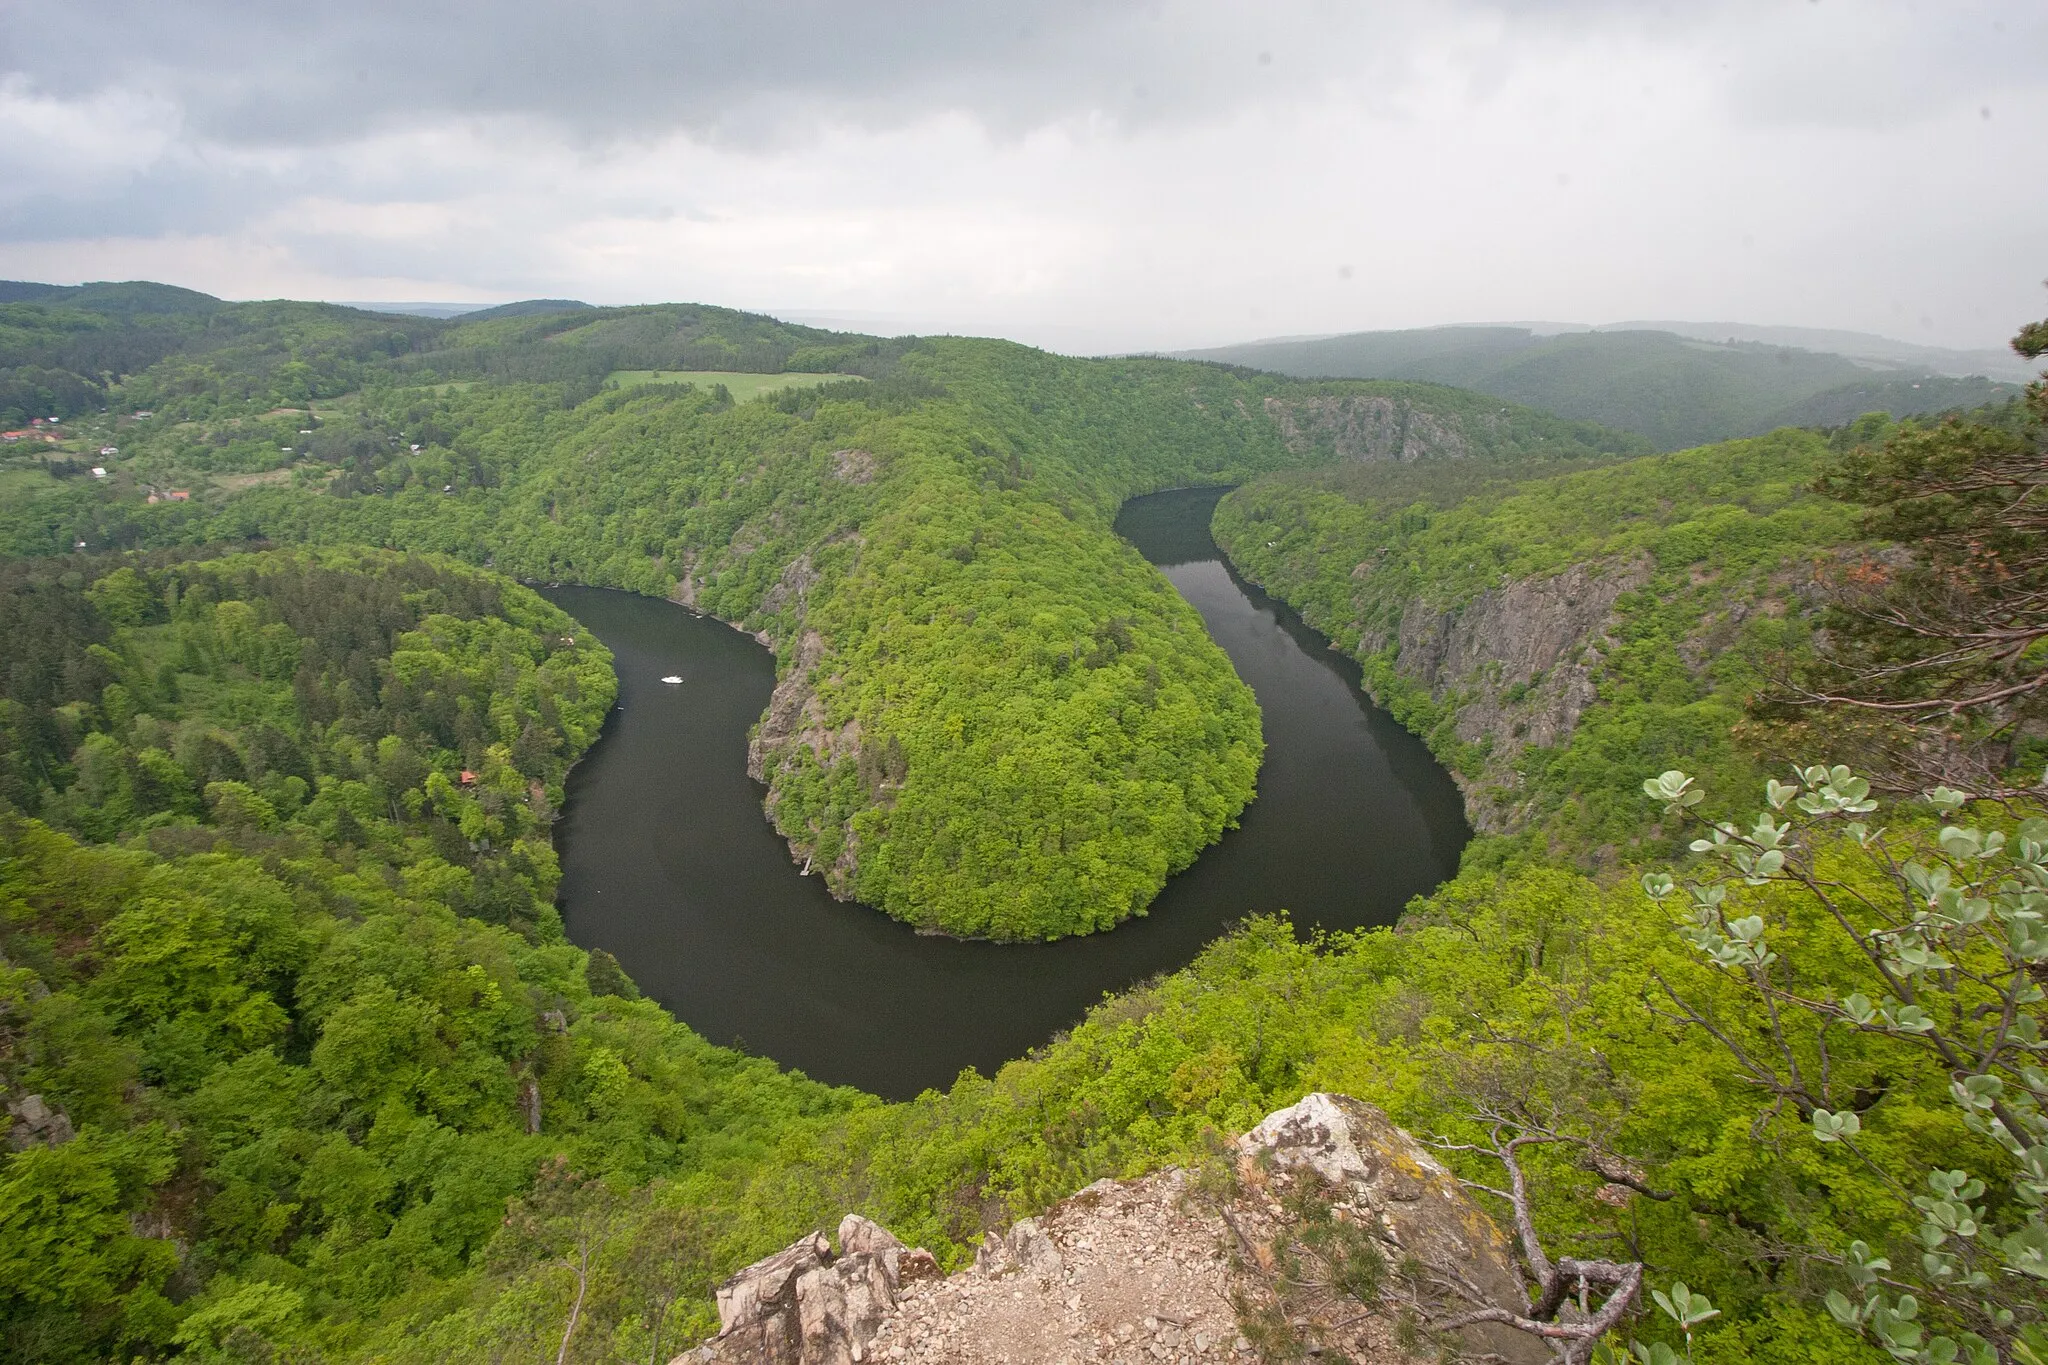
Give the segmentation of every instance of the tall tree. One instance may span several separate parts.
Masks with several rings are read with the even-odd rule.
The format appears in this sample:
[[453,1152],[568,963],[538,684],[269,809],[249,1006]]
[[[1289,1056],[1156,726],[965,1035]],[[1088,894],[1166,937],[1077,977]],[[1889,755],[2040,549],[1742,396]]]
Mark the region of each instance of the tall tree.
[[[1764,704],[1772,710],[1832,714],[1823,727],[1858,729],[1887,777],[1910,788],[1947,780],[1988,795],[2037,786],[2041,773],[2015,774],[2014,765],[2040,759],[2031,750],[2048,721],[2048,381],[2036,381],[2014,407],[1989,419],[1954,417],[1932,426],[1907,425],[1874,448],[1860,447],[1841,458],[1820,480],[1821,492],[1865,506],[1867,533],[1904,551],[1863,556],[1834,574],[1825,631],[1814,659]],[[2048,352],[2048,321],[2023,327],[2011,344],[2028,359]]]

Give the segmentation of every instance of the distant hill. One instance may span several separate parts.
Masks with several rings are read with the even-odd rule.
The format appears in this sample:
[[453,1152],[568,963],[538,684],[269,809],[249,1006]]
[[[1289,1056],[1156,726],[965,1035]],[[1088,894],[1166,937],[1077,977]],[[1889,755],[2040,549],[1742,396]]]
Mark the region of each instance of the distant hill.
[[[117,315],[146,314],[164,315],[205,314],[237,306],[199,291],[147,281],[98,282],[69,286],[33,282],[0,280],[0,304],[29,303],[60,306],[87,312]],[[593,304],[567,299],[532,299],[491,306],[449,302],[347,301],[322,306],[361,312],[446,320],[458,318],[468,321],[556,314],[593,309]]]
[[393,301],[336,301],[338,306],[374,313],[445,320],[476,311],[478,305],[466,302]]
[[222,308],[223,300],[197,291],[148,281],[94,282],[71,287],[22,281],[0,281],[0,303],[37,303],[58,305],[83,311],[118,315],[139,314],[202,314]]
[[[796,325],[764,315],[692,304],[597,307],[571,299],[534,299],[449,314],[456,304],[229,302],[195,290],[144,281],[66,285],[0,280],[0,304],[11,312],[0,346],[0,412],[65,416],[106,405],[112,386],[174,355],[204,356],[209,370],[288,402],[351,391],[368,367],[452,379],[497,378],[596,385],[618,370],[850,373],[877,378],[910,343]],[[1573,329],[1540,323],[1380,332],[1267,341],[1180,354],[1300,377],[1421,381],[1462,388],[1644,437],[1660,449],[1679,449],[1787,426],[1828,426],[1880,409],[1900,416],[2000,402],[2020,392],[2017,384],[1955,371],[1975,353],[1938,351],[1851,333],[1812,333],[1720,323],[1674,324],[1722,339],[1663,330]],[[1857,347],[1858,356],[1749,338],[1785,335]]]
[[458,318],[470,320],[550,314],[590,309],[594,306],[581,301],[562,299],[531,299],[490,306],[482,306],[472,303],[417,301],[344,301],[341,306],[372,312],[447,320]]
[[[598,308],[576,300],[536,299],[435,317],[432,305],[359,305],[281,300],[227,301],[196,291],[147,282],[64,285],[0,280],[0,426],[37,416],[69,417],[106,408],[117,394],[131,407],[202,416],[227,408],[299,404],[353,392],[373,371],[434,380],[499,379],[566,384],[593,393],[614,370],[727,371],[883,376],[911,343],[785,324],[769,316],[691,303]],[[154,368],[175,357],[179,362],[160,373]]]
[[1717,322],[1638,320],[1584,329],[1596,331],[1664,331],[1692,339],[1719,342],[1755,342],[1837,354],[1853,359],[1871,360],[1929,371],[1938,376],[1962,377],[1975,376],[2025,383],[2035,376],[2025,361],[2007,347],[1965,350],[1926,346],[1868,333],[1843,330]]
[[457,314],[466,322],[505,318],[546,315],[593,310],[593,305],[581,301],[561,299],[530,299]]
[[[298,403],[348,392],[359,384],[364,372],[424,348],[449,327],[444,322],[371,313],[334,304],[290,301],[228,302],[200,292],[151,282],[90,283],[76,286],[0,281],[0,305],[7,313],[0,331],[0,422],[10,425],[28,415],[71,417],[106,407],[118,386],[138,409],[182,402],[193,415],[211,411],[220,404]],[[129,383],[172,357],[184,358],[183,379]]]
[[1641,433],[1669,451],[1759,433],[1786,425],[1828,425],[1879,409],[1898,416],[1999,402],[2020,392],[2019,385],[1987,378],[1944,375],[1934,368],[1749,340],[1715,341],[1658,330],[1583,330],[1544,335],[1532,326],[1452,327],[1256,342],[1175,354],[1299,376],[1422,380],[1472,389],[1579,419]]

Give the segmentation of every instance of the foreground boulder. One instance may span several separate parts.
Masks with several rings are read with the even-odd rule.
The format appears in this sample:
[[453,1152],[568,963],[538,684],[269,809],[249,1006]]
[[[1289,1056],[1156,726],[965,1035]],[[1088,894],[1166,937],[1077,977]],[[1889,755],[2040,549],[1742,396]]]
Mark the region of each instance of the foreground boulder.
[[[1237,1141],[1235,1156],[1240,1189],[1232,1221],[1257,1262],[1270,1271],[1276,1242],[1284,1243],[1291,1217],[1281,1211],[1304,1185],[1335,1222],[1351,1224],[1367,1234],[1388,1266],[1419,1265],[1447,1312],[1489,1306],[1526,1312],[1529,1299],[1511,1242],[1491,1217],[1472,1200],[1459,1180],[1426,1148],[1374,1106],[1348,1096],[1317,1093],[1272,1114]],[[1553,1355],[1540,1338],[1491,1322],[1458,1332],[1459,1344],[1469,1356],[1493,1356],[1516,1365],[1540,1365]],[[1355,1311],[1333,1302],[1328,1315],[1335,1320]]]
[[977,1256],[976,1269],[984,1275],[998,1275],[1014,1270],[1029,1273],[1048,1283],[1057,1280],[1065,1274],[1065,1266],[1059,1250],[1041,1228],[1038,1220],[1027,1218],[1016,1223],[1007,1235],[987,1233]]
[[848,1214],[838,1228],[841,1251],[837,1256],[823,1233],[814,1233],[737,1273],[715,1291],[722,1331],[710,1343],[677,1360],[732,1365],[853,1365],[868,1358],[867,1348],[886,1314],[895,1307],[903,1279],[936,1275],[936,1263],[928,1251],[905,1248],[891,1233],[864,1217]]

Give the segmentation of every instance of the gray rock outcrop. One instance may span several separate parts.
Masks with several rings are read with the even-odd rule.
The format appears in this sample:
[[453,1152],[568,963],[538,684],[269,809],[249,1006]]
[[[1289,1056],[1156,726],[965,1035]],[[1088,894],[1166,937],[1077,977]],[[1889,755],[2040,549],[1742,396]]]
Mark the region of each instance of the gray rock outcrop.
[[1473,826],[1485,833],[1506,833],[1520,827],[1512,796],[1516,756],[1525,746],[1556,746],[1569,738],[1596,697],[1601,643],[1614,619],[1617,600],[1649,583],[1652,568],[1646,557],[1581,564],[1547,577],[1509,580],[1453,608],[1437,608],[1419,600],[1405,605],[1396,631],[1368,633],[1356,643],[1360,659],[1391,649],[1395,670],[1427,688],[1435,701],[1459,697],[1455,734],[1463,742],[1493,741],[1483,770],[1459,774]]
[[903,1281],[937,1274],[936,1263],[927,1251],[907,1248],[885,1229],[863,1216],[848,1214],[839,1225],[840,1252],[836,1255],[823,1233],[814,1233],[737,1273],[715,1291],[722,1331],[698,1350],[677,1358],[673,1365],[850,1365],[864,1361],[877,1329],[894,1307]]
[[779,815],[781,795],[772,788],[776,772],[794,760],[799,747],[807,747],[817,763],[829,769],[842,762],[856,762],[863,746],[860,720],[849,719],[837,727],[829,725],[812,675],[829,653],[820,633],[807,629],[798,637],[795,655],[773,690],[768,707],[749,740],[748,774],[756,780],[772,785],[766,806],[769,817],[788,842],[794,859],[800,861],[805,875],[817,871],[836,900],[851,899],[859,847],[849,820],[841,826],[841,852],[830,865],[815,862],[816,835],[812,830],[785,825]]
[[[994,1365],[1001,1361],[1150,1359],[1247,1365],[1265,1348],[1250,1338],[1282,1324],[1294,1346],[1322,1359],[1408,1360],[1396,1327],[1406,1313],[1422,1309],[1435,1322],[1486,1304],[1526,1313],[1531,1302],[1507,1237],[1434,1154],[1372,1106],[1350,1097],[1315,1093],[1267,1118],[1235,1143],[1235,1178],[1222,1186],[1174,1168],[1129,1181],[1099,1180],[1044,1213],[985,1236],[975,1268],[942,1278],[932,1257],[857,1214],[841,1220],[837,1252],[816,1232],[731,1277],[716,1293],[722,1332],[670,1365],[853,1365],[877,1360],[920,1365]],[[1285,1245],[1302,1248],[1302,1210],[1309,1201],[1373,1241],[1396,1280],[1372,1303],[1326,1289],[1300,1294],[1303,1277],[1279,1269]],[[1487,1324],[1462,1330],[1452,1343],[1467,1356],[1512,1365],[1543,1365],[1552,1355],[1540,1340],[1505,1326]],[[1279,1309],[1252,1326],[1260,1302]]]
[[846,483],[864,485],[872,481],[875,477],[879,466],[876,456],[871,452],[861,449],[842,449],[831,452],[832,476]]
[[62,1110],[49,1105],[40,1094],[32,1094],[7,1102],[7,1111],[13,1120],[7,1131],[8,1144],[17,1152],[34,1145],[57,1146],[69,1141],[76,1135],[71,1121]]
[[1471,443],[1458,417],[1434,411],[1401,398],[1372,394],[1347,393],[1284,399],[1276,396],[1264,399],[1264,410],[1278,427],[1285,447],[1298,455],[1325,448],[1341,460],[1410,462],[1425,457],[1462,458],[1471,453]]
[[1033,1275],[1046,1282],[1058,1281],[1065,1273],[1065,1266],[1058,1248],[1045,1233],[1036,1219],[1027,1218],[1015,1223],[1006,1236],[988,1232],[977,1255],[977,1269],[984,1274],[998,1275],[1014,1271]]
[[[1457,1286],[1455,1309],[1488,1305],[1526,1312],[1529,1301],[1512,1247],[1494,1220],[1469,1197],[1460,1181],[1431,1152],[1377,1108],[1349,1096],[1316,1093],[1269,1116],[1237,1141],[1238,1174],[1247,1189],[1267,1190],[1305,1172],[1313,1176],[1336,1217],[1357,1223],[1386,1247],[1388,1263],[1419,1262],[1436,1281]],[[1513,1365],[1542,1365],[1552,1354],[1538,1339],[1505,1326],[1484,1323],[1460,1333],[1465,1350],[1474,1355],[1490,1354]]]

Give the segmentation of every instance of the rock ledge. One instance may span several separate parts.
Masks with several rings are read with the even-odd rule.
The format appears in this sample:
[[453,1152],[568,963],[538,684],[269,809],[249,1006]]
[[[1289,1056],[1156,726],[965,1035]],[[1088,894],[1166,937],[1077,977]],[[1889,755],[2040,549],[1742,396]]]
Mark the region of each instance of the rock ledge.
[[[1393,1311],[1363,1313],[1356,1301],[1307,1298],[1278,1283],[1276,1251],[1299,1229],[1303,1207],[1357,1230],[1393,1265],[1419,1266],[1436,1283],[1455,1283],[1459,1300],[1525,1309],[1528,1302],[1507,1238],[1433,1154],[1374,1107],[1345,1096],[1314,1094],[1270,1116],[1235,1143],[1227,1171],[1201,1176],[1174,1168],[1131,1181],[1097,1181],[1042,1215],[986,1235],[973,1268],[944,1278],[927,1251],[907,1248],[873,1221],[851,1214],[839,1226],[840,1253],[818,1232],[740,1272],[717,1291],[722,1332],[671,1365],[863,1365],[869,1361],[961,1365],[1140,1365],[1254,1361],[1251,1318],[1278,1321],[1313,1358],[1390,1364],[1408,1359],[1394,1346]],[[1470,1329],[1457,1344],[1468,1353],[1517,1365],[1538,1365],[1551,1355],[1536,1339],[1492,1325]]]

